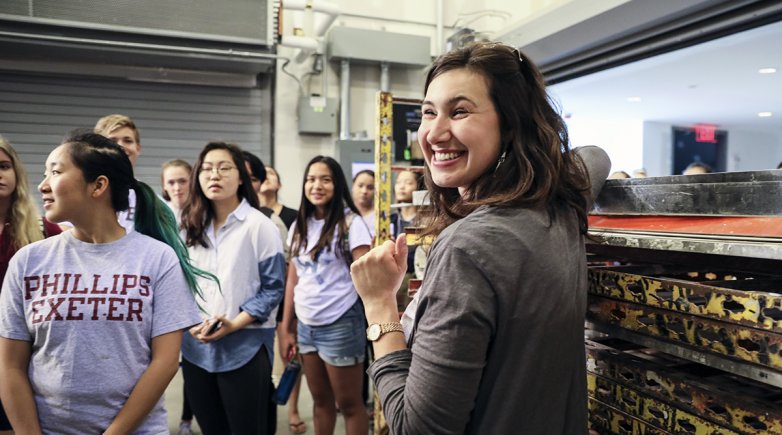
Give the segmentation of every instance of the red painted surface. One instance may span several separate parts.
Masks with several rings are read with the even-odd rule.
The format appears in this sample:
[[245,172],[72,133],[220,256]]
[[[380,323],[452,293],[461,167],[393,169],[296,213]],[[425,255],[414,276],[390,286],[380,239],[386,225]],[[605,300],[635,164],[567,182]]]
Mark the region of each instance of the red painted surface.
[[731,235],[740,236],[771,237],[782,237],[782,217],[683,217],[661,216],[608,216],[590,215],[589,220],[590,230],[628,230],[693,234]]

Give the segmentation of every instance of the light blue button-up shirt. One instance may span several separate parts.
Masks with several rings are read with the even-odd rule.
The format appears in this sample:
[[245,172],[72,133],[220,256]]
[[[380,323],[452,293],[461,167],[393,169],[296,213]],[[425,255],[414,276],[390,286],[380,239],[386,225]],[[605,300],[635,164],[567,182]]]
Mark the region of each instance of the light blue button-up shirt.
[[244,311],[253,316],[257,321],[217,341],[205,344],[199,342],[189,334],[185,334],[182,347],[183,356],[192,363],[210,372],[224,372],[243,367],[265,344],[269,359],[273,362],[273,354],[276,311],[283,296],[284,290],[285,262],[280,234],[272,221],[244,200],[228,217],[224,226],[216,232],[211,224],[207,226],[206,233],[209,247],[195,246],[189,248],[190,256],[195,266],[214,274],[219,278],[220,286],[209,280],[199,278],[203,297],[196,299],[204,311],[202,315],[204,319],[220,315],[232,318]]

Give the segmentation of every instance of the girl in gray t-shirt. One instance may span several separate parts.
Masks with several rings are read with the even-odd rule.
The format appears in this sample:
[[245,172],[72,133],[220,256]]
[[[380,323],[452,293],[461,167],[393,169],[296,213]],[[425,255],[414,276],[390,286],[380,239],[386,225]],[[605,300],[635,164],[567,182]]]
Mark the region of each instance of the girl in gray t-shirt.
[[[131,433],[158,434],[169,433],[161,396],[177,369],[182,330],[201,321],[192,293],[199,292],[194,276],[206,274],[190,266],[183,243],[178,238],[174,216],[149,187],[135,180],[130,162],[120,146],[96,133],[83,133],[70,136],[47,157],[44,179],[40,185],[46,218],[55,222],[68,220],[74,228],[58,236],[23,247],[11,261],[0,296],[0,377],[4,378],[0,392],[13,426],[18,433]],[[134,232],[128,233],[117,221],[117,212],[128,208],[128,191],[132,188],[138,193]]]

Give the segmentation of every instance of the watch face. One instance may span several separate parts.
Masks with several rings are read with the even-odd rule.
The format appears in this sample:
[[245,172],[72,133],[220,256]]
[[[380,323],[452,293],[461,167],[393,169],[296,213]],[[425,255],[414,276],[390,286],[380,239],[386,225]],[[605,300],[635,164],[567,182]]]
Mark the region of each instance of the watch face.
[[373,341],[377,340],[380,336],[381,332],[381,326],[378,324],[371,324],[367,329],[367,336],[368,340]]

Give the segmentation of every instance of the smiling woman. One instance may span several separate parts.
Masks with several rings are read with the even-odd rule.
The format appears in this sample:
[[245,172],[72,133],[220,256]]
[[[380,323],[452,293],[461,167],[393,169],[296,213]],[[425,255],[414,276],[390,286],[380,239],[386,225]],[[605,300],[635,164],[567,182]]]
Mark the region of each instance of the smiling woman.
[[497,162],[501,146],[498,114],[494,108],[485,79],[482,75],[467,69],[459,69],[447,72],[429,86],[426,99],[422,105],[422,121],[419,130],[419,137],[426,141],[422,148],[433,182],[442,188],[457,188],[461,194],[466,192],[475,180]]
[[427,76],[418,138],[426,161],[425,175],[435,219],[427,231],[437,237],[430,250],[423,284],[404,315],[411,320],[400,325],[395,296],[405,274],[408,250],[403,236],[376,248],[352,264],[352,277],[364,305],[376,359],[370,368],[392,433],[585,433],[587,404],[583,327],[586,308],[586,259],[584,242],[587,226],[586,213],[610,169],[606,154],[594,146],[571,151],[564,123],[549,101],[541,75],[533,63],[518,50],[501,44],[483,43],[452,51],[435,60]]

